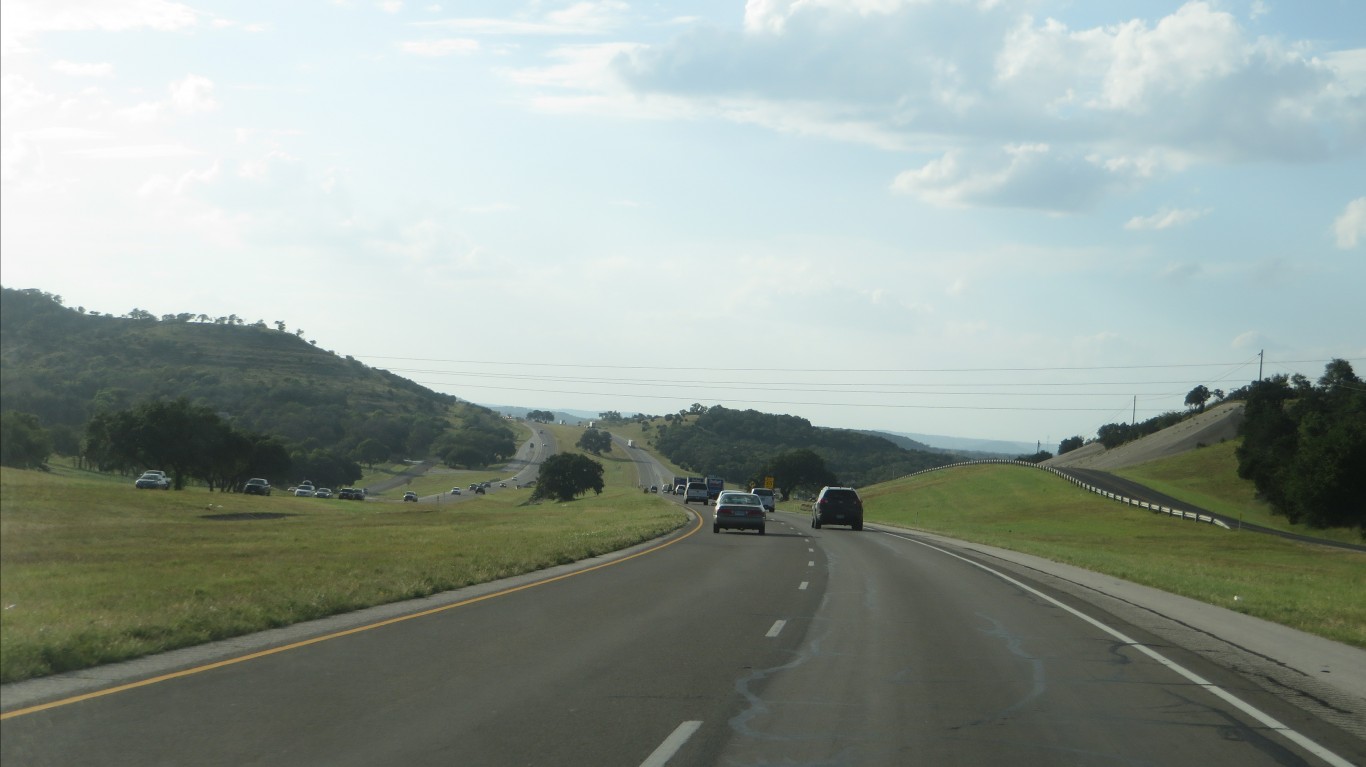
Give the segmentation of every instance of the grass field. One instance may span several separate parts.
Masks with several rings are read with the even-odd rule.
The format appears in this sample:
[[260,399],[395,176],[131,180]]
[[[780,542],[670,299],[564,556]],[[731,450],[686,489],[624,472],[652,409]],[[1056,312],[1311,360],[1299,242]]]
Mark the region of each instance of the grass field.
[[861,490],[870,522],[882,521],[1028,553],[1115,576],[1239,611],[1366,649],[1366,554],[1284,540],[1261,534],[1235,532],[1126,507],[1081,490],[1045,472],[1012,465],[985,465],[954,468],[907,478]]
[[[50,473],[0,468],[0,681],[6,682],[120,660],[479,583],[590,557],[648,540],[681,526],[687,517],[675,506],[636,489],[632,464],[606,462],[608,490],[570,503],[526,505],[531,491],[508,489],[455,503],[412,503],[374,499],[367,502],[211,493],[201,488],[167,492],[133,489],[131,480],[61,467]],[[433,485],[449,490],[448,476]]]

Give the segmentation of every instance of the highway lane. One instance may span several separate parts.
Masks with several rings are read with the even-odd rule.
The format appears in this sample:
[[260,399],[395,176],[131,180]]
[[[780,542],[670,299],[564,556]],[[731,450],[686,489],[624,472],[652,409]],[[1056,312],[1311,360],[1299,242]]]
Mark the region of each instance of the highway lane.
[[[664,747],[670,765],[883,764],[1052,764],[1273,765],[1330,763],[1334,751],[1359,764],[1366,759],[1363,743],[1312,723],[1237,677],[1163,647],[1209,679],[1309,733],[1331,753],[1318,757],[1135,648],[1042,597],[937,548],[871,530],[810,529],[799,515],[779,513],[767,534],[695,532],[666,547],[610,566],[411,620],[124,692],[12,718],[0,723],[0,760],[7,765],[92,764],[472,764],[637,765]],[[1120,626],[1139,642],[1160,644],[1133,626]]]

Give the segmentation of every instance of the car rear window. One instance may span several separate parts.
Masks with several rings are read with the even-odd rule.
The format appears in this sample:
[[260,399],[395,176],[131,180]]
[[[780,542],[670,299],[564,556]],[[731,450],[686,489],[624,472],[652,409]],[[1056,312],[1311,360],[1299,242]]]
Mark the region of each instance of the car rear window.
[[836,503],[852,503],[857,501],[858,497],[855,491],[850,489],[829,489],[824,496],[824,500]]

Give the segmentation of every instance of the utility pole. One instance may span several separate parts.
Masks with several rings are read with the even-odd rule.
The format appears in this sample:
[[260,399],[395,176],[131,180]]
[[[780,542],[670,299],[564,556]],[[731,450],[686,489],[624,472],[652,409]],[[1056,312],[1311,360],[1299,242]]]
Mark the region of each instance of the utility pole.
[[1258,381],[1263,380],[1263,371],[1264,353],[1264,349],[1259,351],[1259,366]]
[[1134,395],[1133,402],[1133,411],[1131,417],[1131,428],[1136,427],[1136,395]]

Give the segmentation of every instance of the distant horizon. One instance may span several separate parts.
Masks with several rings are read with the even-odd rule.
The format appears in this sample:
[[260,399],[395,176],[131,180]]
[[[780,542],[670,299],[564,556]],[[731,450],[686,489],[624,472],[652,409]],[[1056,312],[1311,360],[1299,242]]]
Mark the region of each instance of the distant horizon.
[[[909,438],[939,449],[957,449],[987,452],[1017,453],[1034,451],[1037,443],[987,438],[964,437],[949,435],[939,435],[892,431],[884,429],[856,429],[849,427],[812,423],[814,427],[870,432],[880,432]],[[518,410],[540,410],[560,414],[569,415],[578,420],[597,420],[604,410],[594,412],[571,409],[559,409],[544,407],[531,407],[512,405],[493,405],[476,402],[472,403],[499,412]],[[1003,449],[996,452],[979,448],[955,447],[963,443],[1001,445]],[[637,411],[627,411],[617,410],[625,417],[632,417],[641,413]],[[1056,453],[1056,443],[1051,449],[1045,444],[1042,448]],[[927,440],[942,440],[945,444],[935,444]],[[663,413],[649,414],[644,415],[664,416]],[[789,415],[780,413],[767,413],[771,415]]]

